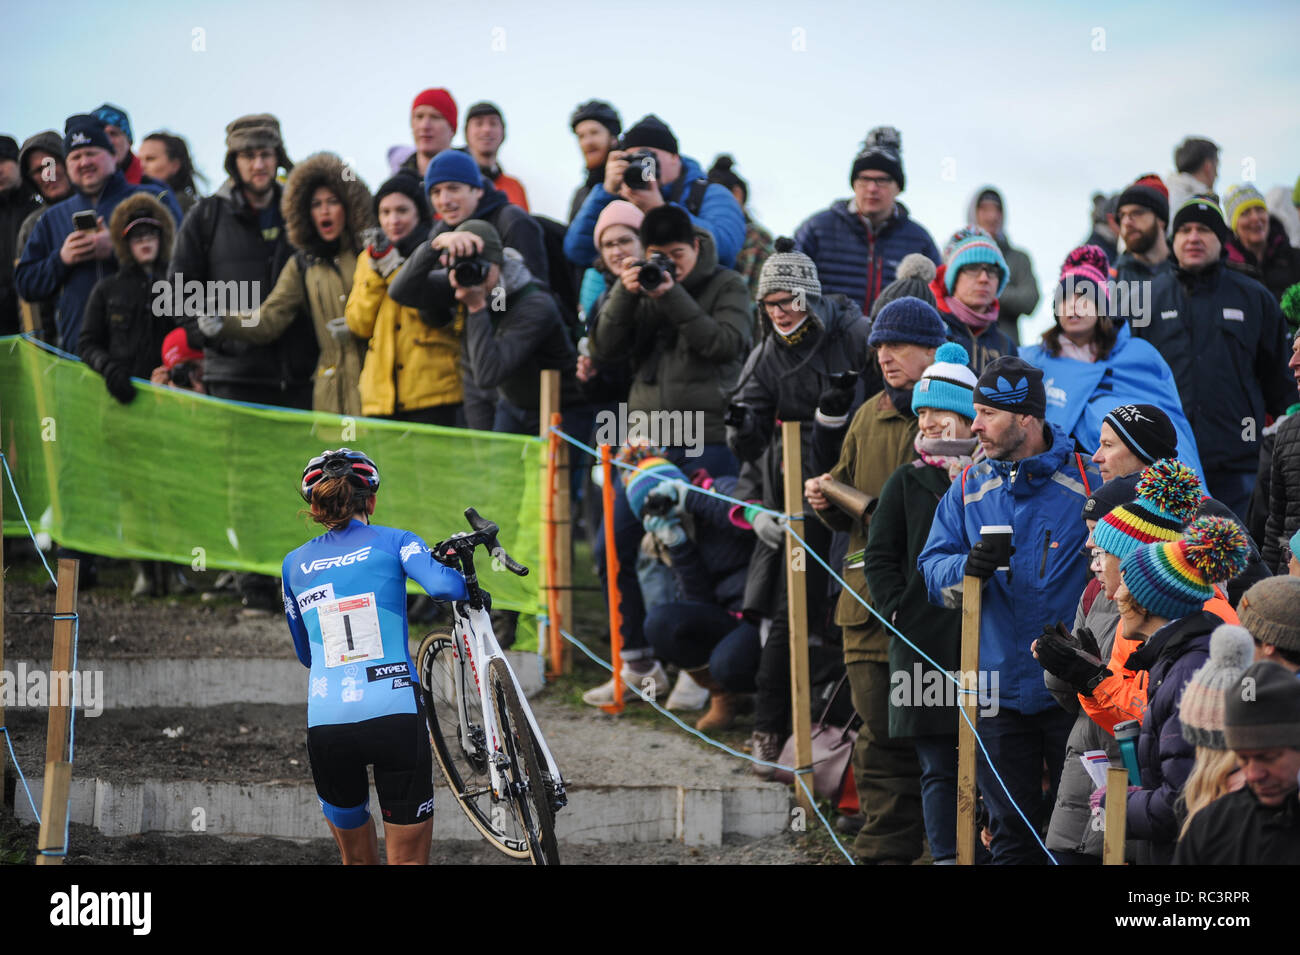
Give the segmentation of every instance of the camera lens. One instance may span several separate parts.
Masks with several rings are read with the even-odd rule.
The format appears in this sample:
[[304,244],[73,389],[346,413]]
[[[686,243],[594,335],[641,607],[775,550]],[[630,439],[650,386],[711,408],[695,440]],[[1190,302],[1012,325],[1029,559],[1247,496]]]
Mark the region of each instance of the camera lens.
[[487,278],[488,270],[487,263],[478,258],[474,258],[456,263],[452,270],[458,285],[462,287],[468,287],[483,284]]
[[664,272],[663,267],[652,261],[641,266],[637,274],[637,281],[644,290],[655,290],[664,280]]
[[628,164],[624,171],[624,183],[633,190],[647,190],[651,188],[652,182],[657,176],[654,154],[647,152],[636,152],[627,156]]

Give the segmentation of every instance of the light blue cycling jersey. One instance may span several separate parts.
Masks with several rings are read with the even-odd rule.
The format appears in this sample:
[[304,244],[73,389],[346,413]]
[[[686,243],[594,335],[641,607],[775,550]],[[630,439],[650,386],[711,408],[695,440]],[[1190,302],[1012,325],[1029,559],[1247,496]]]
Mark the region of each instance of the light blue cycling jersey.
[[310,670],[308,726],[351,723],[388,715],[417,712],[414,686],[419,683],[408,649],[405,578],[413,578],[431,597],[447,600],[468,599],[464,576],[434,559],[423,539],[411,532],[352,520],[348,527],[323,534],[286,555],[282,575],[285,612],[298,657]]

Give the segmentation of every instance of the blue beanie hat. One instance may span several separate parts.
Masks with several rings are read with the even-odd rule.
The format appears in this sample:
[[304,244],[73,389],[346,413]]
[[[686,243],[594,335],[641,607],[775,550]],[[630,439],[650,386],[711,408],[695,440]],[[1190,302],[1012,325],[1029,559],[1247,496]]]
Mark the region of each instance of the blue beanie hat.
[[1290,539],[1289,544],[1290,550],[1295,559],[1300,561],[1300,530],[1298,530]]
[[918,298],[907,296],[890,301],[874,319],[868,343],[872,348],[884,343],[912,343],[927,348],[937,348],[946,342],[946,328],[938,312],[934,307]]
[[969,226],[955,232],[950,238],[943,251],[943,257],[946,266],[944,280],[946,290],[949,295],[953,294],[957,277],[962,267],[984,263],[994,264],[999,268],[1000,278],[996,293],[1000,298],[1009,281],[1009,268],[995,238],[984,229],[974,226]]
[[428,164],[424,179],[425,192],[429,193],[436,184],[447,182],[463,183],[474,188],[484,188],[482,177],[476,161],[467,153],[451,149],[446,149],[436,155]]
[[973,394],[978,379],[968,366],[969,356],[964,347],[954,342],[948,342],[939,347],[935,355],[935,363],[929,366],[914,387],[912,395],[912,411],[917,412],[923,408],[950,410],[973,421],[975,417]]
[[78,114],[69,117],[65,123],[64,145],[65,155],[76,149],[90,147],[100,148],[112,153],[113,149],[104,127],[104,123],[96,117],[88,114]]
[[105,103],[99,107],[92,114],[106,125],[112,125],[120,129],[129,141],[133,143],[134,139],[127,113],[121,108],[109,103]]
[[641,518],[643,505],[651,489],[663,481],[679,480],[690,484],[685,474],[671,462],[664,458],[654,455],[641,458],[635,471],[624,470],[623,475],[627,500],[630,508],[637,519]]

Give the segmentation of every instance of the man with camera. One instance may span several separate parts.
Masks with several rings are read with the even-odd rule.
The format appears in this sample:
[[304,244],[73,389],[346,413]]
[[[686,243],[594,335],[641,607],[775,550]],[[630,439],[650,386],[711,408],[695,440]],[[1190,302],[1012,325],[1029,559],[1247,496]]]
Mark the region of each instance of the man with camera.
[[[917,561],[932,603],[951,608],[960,606],[965,575],[982,579],[979,683],[993,688],[993,699],[980,699],[981,708],[997,708],[995,713],[980,716],[978,731],[983,743],[977,769],[978,784],[990,816],[993,864],[1042,864],[1048,861],[1035,833],[1026,828],[1024,818],[1035,827],[1044,808],[1054,805],[1073,717],[1055,704],[1029,647],[1041,632],[1073,618],[1090,573],[1083,551],[1089,528],[1078,517],[1086,500],[1101,483],[1100,474],[1075,448],[1061,427],[1045,422],[1046,396],[1042,371],[1017,357],[1003,356],[988,364],[975,386],[973,430],[987,458],[962,472],[939,503],[928,539]],[[1045,761],[1051,791],[1045,800],[1042,785]]]
[[584,267],[591,264],[597,253],[593,237],[596,221],[606,205],[620,197],[648,213],[667,204],[685,210],[693,224],[712,233],[718,263],[727,268],[732,267],[745,238],[745,219],[740,206],[727,188],[717,183],[709,183],[697,161],[680,154],[677,140],[668,125],[651,113],[625,131],[618,148],[607,155],[603,183],[593,187],[570,224],[564,243],[565,254],[574,263]]
[[550,290],[536,279],[518,251],[507,246],[491,223],[475,218],[461,222],[453,231],[442,231],[415,253],[389,287],[389,295],[400,304],[420,309],[421,319],[435,328],[462,320],[462,371],[467,385],[494,391],[495,413],[489,425],[495,431],[536,435],[539,430],[540,370],[562,370],[562,407],[567,415],[580,412],[582,400],[574,375],[576,352]]
[[[712,234],[694,223],[685,209],[665,203],[647,213],[639,231],[647,258],[625,263],[588,341],[593,362],[607,364],[629,361],[634,371],[627,401],[629,419],[638,412],[652,420],[668,411],[681,423],[680,434],[659,439],[665,447],[664,457],[681,467],[689,462],[689,470],[706,469],[711,476],[736,475],[739,466],[727,447],[724,421],[728,391],[735,385],[742,361],[751,346],[751,323],[746,283],[738,273],[719,266]],[[638,686],[651,675],[657,692],[668,692],[666,674],[651,654],[643,632],[644,602],[635,571],[637,549],[643,531],[621,488],[617,487],[614,517],[622,600],[624,681]],[[590,705],[612,702],[612,685],[608,683],[583,696]],[[597,567],[603,571],[604,535],[596,534],[593,549]]]
[[510,202],[505,194],[483,179],[478,164],[472,156],[458,150],[446,150],[433,158],[426,169],[424,184],[432,206],[440,221],[434,227],[431,234],[434,238],[452,230],[470,219],[482,220],[493,226],[504,247],[516,250],[533,276],[543,283],[548,273],[548,263],[541,226],[526,211]]
[[41,301],[57,297],[57,322],[60,344],[66,351],[77,351],[84,309],[92,288],[99,280],[116,273],[112,240],[105,225],[120,202],[141,191],[159,199],[177,222],[182,216],[171,191],[156,185],[130,185],[117,168],[112,146],[101,120],[89,115],[75,115],[66,120],[64,141],[66,167],[76,194],[51,206],[38,221],[15,268],[14,279],[19,296],[28,301]]

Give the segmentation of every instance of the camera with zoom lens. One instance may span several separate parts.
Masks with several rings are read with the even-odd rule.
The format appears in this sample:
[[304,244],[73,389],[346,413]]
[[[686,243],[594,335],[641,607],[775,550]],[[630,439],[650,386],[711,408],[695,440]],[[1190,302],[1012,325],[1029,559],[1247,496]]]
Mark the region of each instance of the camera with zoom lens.
[[628,164],[625,169],[623,177],[626,185],[632,190],[649,190],[652,186],[653,181],[657,179],[657,161],[655,155],[648,150],[643,149],[630,152],[624,157]]
[[656,253],[651,255],[645,260],[635,263],[638,267],[637,280],[642,289],[652,291],[661,285],[667,277],[676,278],[676,267],[672,260],[662,253]]
[[464,288],[485,284],[489,273],[490,263],[479,255],[474,257],[457,261],[451,268],[452,273],[455,277],[457,286]]

